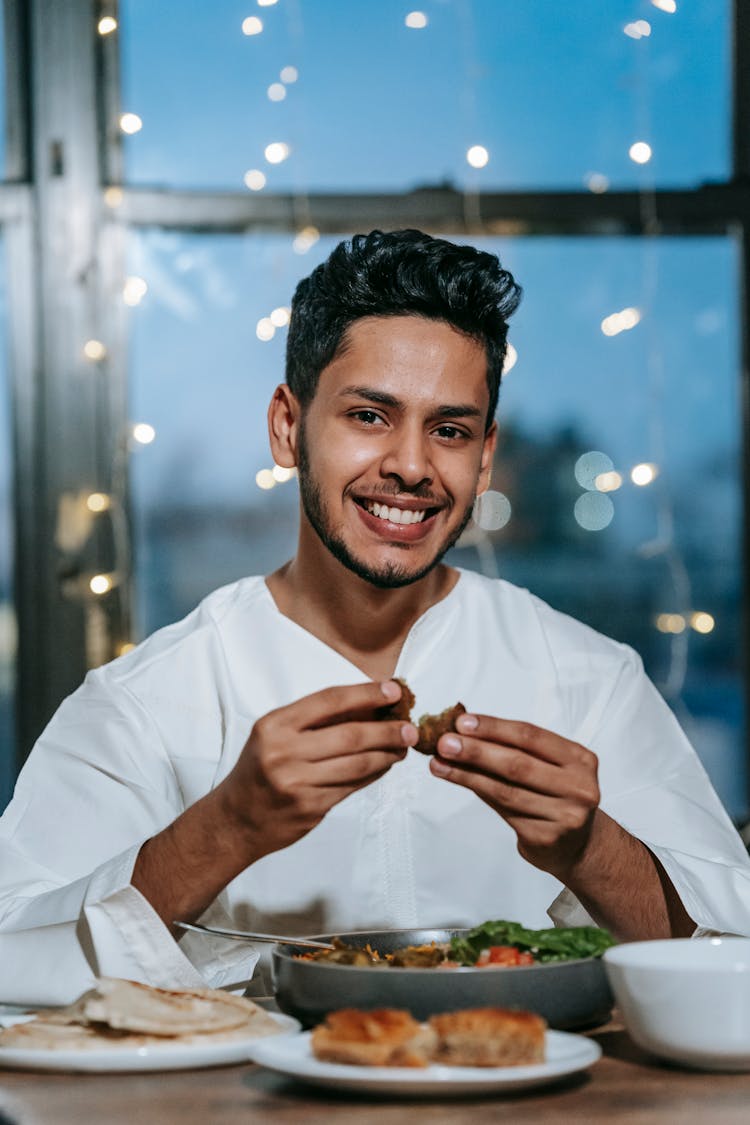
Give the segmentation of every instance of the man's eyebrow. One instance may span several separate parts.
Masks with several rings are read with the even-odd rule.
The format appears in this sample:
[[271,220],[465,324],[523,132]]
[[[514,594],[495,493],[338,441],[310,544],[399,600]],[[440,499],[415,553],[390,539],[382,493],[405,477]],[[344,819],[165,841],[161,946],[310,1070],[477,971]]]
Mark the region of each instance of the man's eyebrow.
[[351,385],[343,388],[338,392],[342,396],[348,396],[367,399],[369,401],[382,405],[397,408],[402,408],[403,404],[396,396],[381,391],[377,389],[361,385]]
[[[350,385],[341,389],[339,395],[362,398],[377,404],[398,409],[403,409],[403,402],[395,396],[377,389],[359,385]],[[484,412],[474,404],[447,404],[439,407],[435,410],[434,415],[441,418],[484,418]]]

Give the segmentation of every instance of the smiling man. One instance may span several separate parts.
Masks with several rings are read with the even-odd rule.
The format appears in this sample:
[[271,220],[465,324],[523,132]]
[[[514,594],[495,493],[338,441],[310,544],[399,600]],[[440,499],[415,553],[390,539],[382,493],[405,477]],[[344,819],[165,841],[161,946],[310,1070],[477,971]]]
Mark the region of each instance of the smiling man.
[[[412,231],[355,236],[299,284],[292,305],[286,376],[269,405],[269,436],[275,463],[298,470],[301,504],[298,548],[295,557],[271,576],[248,578],[213,593],[184,621],[161,631],[126,656],[94,672],[61,708],[33,751],[0,827],[0,1000],[68,1001],[101,973],[167,986],[233,983],[248,977],[258,956],[248,947],[176,932],[174,919],[296,934],[398,926],[472,925],[496,916],[535,926],[596,922],[623,940],[716,931],[750,933],[750,866],[743,846],[677,723],[645,675],[635,652],[550,609],[526,590],[447,566],[441,560],[468,522],[477,496],[487,488],[496,439],[495,413],[508,328],[521,291],[493,255]],[[406,680],[417,696],[415,713],[440,711],[460,698],[468,709],[429,760],[414,751],[417,729],[391,710],[402,694],[394,675]]]

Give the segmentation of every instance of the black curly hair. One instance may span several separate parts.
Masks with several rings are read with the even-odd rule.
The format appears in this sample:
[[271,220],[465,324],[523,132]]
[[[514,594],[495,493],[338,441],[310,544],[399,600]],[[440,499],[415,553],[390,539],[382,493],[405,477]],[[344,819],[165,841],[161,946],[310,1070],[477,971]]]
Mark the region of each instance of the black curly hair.
[[507,340],[507,318],[517,309],[522,290],[493,254],[409,229],[387,232],[377,230],[340,242],[327,259],[297,285],[293,298],[286,353],[286,382],[304,408],[313,399],[321,372],[334,359],[350,326],[362,317],[413,315],[444,322],[485,346],[487,357],[487,381],[490,394],[487,427],[491,425],[496,410]]

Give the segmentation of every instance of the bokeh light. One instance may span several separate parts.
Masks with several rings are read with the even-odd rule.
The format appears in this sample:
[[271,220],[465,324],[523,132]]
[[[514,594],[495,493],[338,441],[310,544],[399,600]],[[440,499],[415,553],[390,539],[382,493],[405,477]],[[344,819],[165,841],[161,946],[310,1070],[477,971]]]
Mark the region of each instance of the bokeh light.
[[278,164],[284,161],[290,155],[290,147],[284,142],[272,142],[265,147],[264,152],[265,159],[272,164]]
[[649,162],[652,156],[652,150],[650,145],[642,140],[631,145],[628,151],[629,157],[634,163],[641,164],[645,164]]
[[600,492],[586,492],[577,499],[574,506],[574,518],[581,528],[588,531],[600,531],[606,528],[612,521],[614,514],[614,506],[608,495]]
[[262,190],[266,183],[266,177],[264,173],[257,169],[250,169],[244,175],[243,180],[248,189],[254,191],[258,191]]
[[152,443],[156,437],[156,431],[154,427],[148,423],[137,423],[132,428],[132,437],[138,444],[147,445]]
[[142,120],[136,113],[125,113],[121,115],[119,120],[120,128],[125,134],[130,135],[135,134],[141,130],[143,126]]
[[483,145],[473,145],[467,150],[466,159],[470,166],[478,169],[486,166],[489,161],[489,152]]
[[658,467],[652,463],[639,463],[632,468],[630,474],[631,481],[636,485],[640,487],[646,486],[652,483],[658,475]]
[[494,490],[487,490],[476,498],[473,509],[473,518],[476,524],[484,530],[489,531],[499,530],[507,524],[511,518],[512,510],[510,501],[502,492]]
[[580,456],[575,463],[574,470],[575,479],[582,488],[592,491],[597,490],[596,479],[601,475],[611,472],[614,468],[611,458],[606,454],[600,451],[588,451]]

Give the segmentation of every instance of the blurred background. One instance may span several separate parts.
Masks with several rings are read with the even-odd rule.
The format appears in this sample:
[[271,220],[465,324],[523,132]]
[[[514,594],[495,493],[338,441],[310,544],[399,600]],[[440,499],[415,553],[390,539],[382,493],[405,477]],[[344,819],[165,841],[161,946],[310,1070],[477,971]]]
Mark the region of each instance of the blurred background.
[[745,239],[750,217],[750,15],[727,0],[549,0],[534,4],[505,0],[169,0],[4,0],[2,38],[4,121],[0,194],[0,810],[9,798],[18,766],[59,701],[94,667],[189,611],[206,592],[241,575],[269,571],[292,554],[296,536],[297,484],[269,460],[265,419],[267,401],[283,374],[286,326],[293,287],[352,232],[413,226],[493,250],[524,287],[500,397],[500,438],[493,483],[450,561],[527,586],[552,605],[635,647],[691,738],[733,818],[741,826],[748,814],[743,587],[747,328]]

